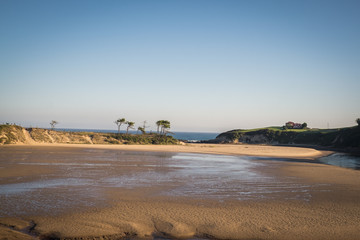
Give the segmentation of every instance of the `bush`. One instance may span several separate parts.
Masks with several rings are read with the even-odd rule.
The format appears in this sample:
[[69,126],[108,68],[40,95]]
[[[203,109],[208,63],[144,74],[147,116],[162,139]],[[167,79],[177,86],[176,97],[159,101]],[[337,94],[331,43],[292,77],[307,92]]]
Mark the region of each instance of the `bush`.
[[140,135],[122,134],[113,134],[115,135],[111,135],[111,137],[125,144],[178,144],[178,140],[175,139],[171,136],[167,136],[156,134],[144,134]]

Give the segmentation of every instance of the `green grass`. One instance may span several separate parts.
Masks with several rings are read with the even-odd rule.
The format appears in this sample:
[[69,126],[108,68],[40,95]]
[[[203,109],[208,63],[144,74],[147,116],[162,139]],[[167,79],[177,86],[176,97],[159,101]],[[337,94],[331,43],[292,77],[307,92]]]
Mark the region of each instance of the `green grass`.
[[303,144],[327,146],[344,147],[360,147],[360,127],[357,126],[353,127],[336,129],[291,129],[283,130],[282,127],[270,127],[254,129],[241,130],[241,129],[229,131],[221,134],[216,138],[220,139],[226,139],[231,142],[236,142],[236,141],[248,143],[268,143],[291,144]]
[[261,130],[265,130],[280,131],[285,131],[302,132],[310,130],[308,129],[290,129],[284,130],[283,127],[279,127],[273,126],[272,127],[268,127],[252,129],[242,129],[230,130],[233,131],[238,131],[246,133],[247,132],[252,132]]
[[171,136],[165,136],[157,134],[144,134],[140,135],[122,134],[110,134],[111,137],[120,141],[121,141],[126,144],[154,144],[158,145],[167,144],[178,144],[178,140],[175,139]]

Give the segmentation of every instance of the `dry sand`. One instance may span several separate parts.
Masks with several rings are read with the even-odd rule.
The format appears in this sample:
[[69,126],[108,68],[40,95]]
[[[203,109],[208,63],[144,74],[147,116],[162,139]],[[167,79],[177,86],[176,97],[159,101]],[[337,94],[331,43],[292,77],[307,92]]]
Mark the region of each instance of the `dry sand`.
[[[110,149],[133,151],[172,152],[201,153],[231,155],[260,156],[271,157],[306,159],[313,159],[331,154],[331,151],[321,151],[311,148],[283,146],[277,146],[246,144],[194,144],[172,145],[104,145],[98,144],[94,145],[86,144],[52,144],[45,143],[41,144],[34,144],[34,146],[62,147],[83,148]],[[16,147],[14,145],[6,147]]]
[[[242,201],[230,198],[218,199],[200,199],[187,196],[175,197],[154,194],[159,191],[155,185],[152,187],[115,190],[110,188],[103,192],[108,204],[85,208],[70,208],[60,214],[50,214],[26,215],[18,217],[6,217],[0,218],[0,239],[34,239],[19,230],[24,229],[43,237],[82,239],[118,239],[123,237],[134,238],[176,238],[238,239],[359,239],[360,233],[360,172],[336,167],[312,163],[290,162],[277,162],[276,167],[269,170],[270,174],[289,177],[295,177],[297,182],[309,184],[311,191],[311,199],[286,200],[285,196],[271,199],[246,200]],[[184,146],[154,146],[132,145],[127,146],[71,145],[58,145],[35,146],[46,151],[52,151],[67,146],[66,151],[86,148],[107,149],[116,149],[138,151],[183,152],[222,154],[235,155],[250,155],[289,158],[313,159],[330,153],[307,148],[262,146],[256,145],[221,145],[191,144]],[[56,171],[48,167],[38,169],[31,169],[32,174],[23,169],[0,169],[2,180],[7,183],[12,176],[18,177],[22,175],[29,177],[33,174]],[[15,152],[19,149],[30,146],[0,146],[0,153],[11,150]]]

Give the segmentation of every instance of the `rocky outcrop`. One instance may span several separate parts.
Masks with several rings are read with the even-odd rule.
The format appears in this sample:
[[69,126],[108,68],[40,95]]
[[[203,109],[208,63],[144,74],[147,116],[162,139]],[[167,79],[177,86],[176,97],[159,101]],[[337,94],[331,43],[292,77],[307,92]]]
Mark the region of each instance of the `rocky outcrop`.
[[248,130],[232,130],[218,135],[214,142],[223,143],[238,143],[261,144],[294,144],[313,145],[322,146],[341,147],[360,148],[360,127],[353,127],[349,128],[335,129],[330,130],[312,129],[302,131],[282,130],[276,130],[268,128],[250,131]]

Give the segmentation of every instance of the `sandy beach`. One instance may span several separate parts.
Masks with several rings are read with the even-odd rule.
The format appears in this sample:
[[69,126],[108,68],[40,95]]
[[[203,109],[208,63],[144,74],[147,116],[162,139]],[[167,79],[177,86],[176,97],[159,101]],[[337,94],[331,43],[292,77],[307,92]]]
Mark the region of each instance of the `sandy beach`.
[[[317,163],[314,159],[332,153],[308,148],[285,147],[254,145],[223,145],[191,144],[179,146],[127,145],[82,145],[48,144],[46,145],[22,145],[0,146],[0,185],[7,194],[0,196],[1,211],[0,224],[0,239],[170,239],[357,239],[360,234],[360,172],[356,171]],[[271,158],[286,158],[286,161],[271,161]],[[201,174],[191,171],[206,169],[208,171]],[[57,181],[67,179],[72,180],[58,185]],[[31,186],[33,191],[24,191]],[[14,190],[13,186],[19,189],[19,193]],[[193,166],[193,158],[198,165]],[[19,188],[19,184],[25,184],[23,188]]]
[[[105,144],[107,145],[97,144],[75,144],[43,143],[44,144],[36,143],[32,145],[25,144],[25,146],[62,147],[81,148],[110,149],[130,151],[141,151],[164,152],[177,152],[200,153],[231,155],[240,155],[257,156],[272,157],[306,159],[313,159],[331,154],[331,151],[320,151],[312,148],[294,147],[289,146],[285,147],[281,146],[276,146],[248,144],[192,144],[188,143],[181,145],[113,145]],[[13,146],[5,146],[8,147],[15,147]]]

